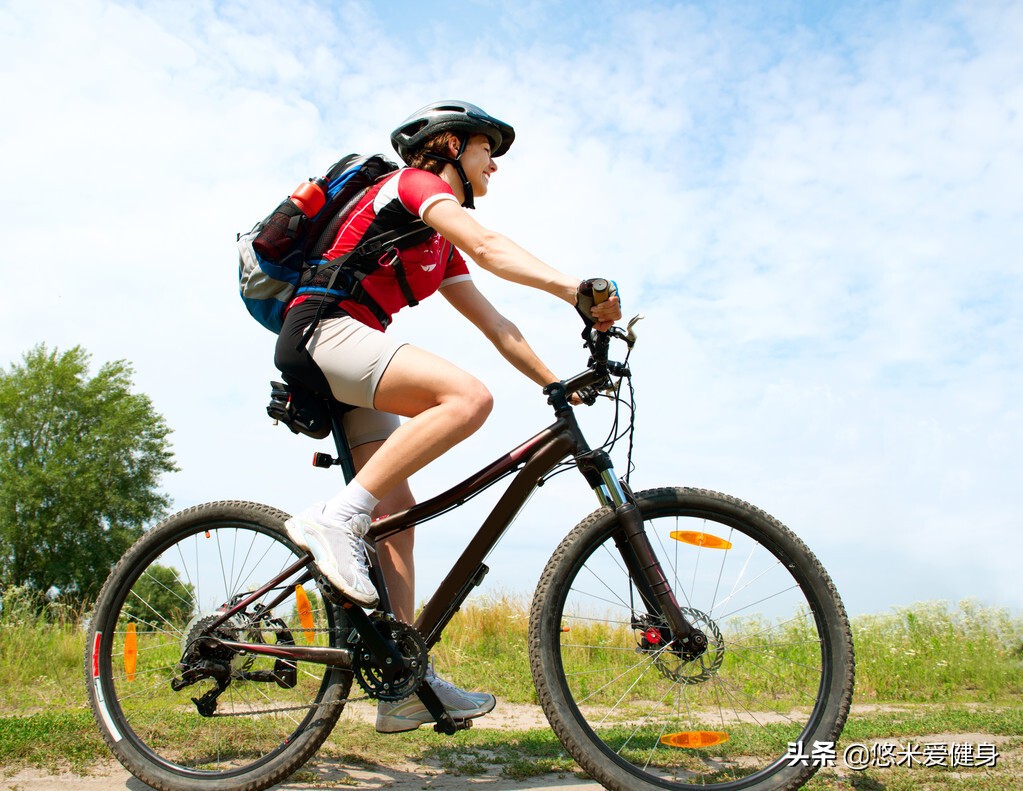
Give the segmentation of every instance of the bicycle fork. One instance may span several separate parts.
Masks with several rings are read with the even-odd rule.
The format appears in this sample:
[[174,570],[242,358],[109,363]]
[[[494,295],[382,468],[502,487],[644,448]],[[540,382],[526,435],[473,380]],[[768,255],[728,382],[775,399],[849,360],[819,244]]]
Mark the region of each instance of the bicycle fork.
[[707,651],[707,639],[704,633],[692,625],[684,615],[671,587],[664,574],[646,532],[642,515],[627,484],[617,477],[608,454],[599,450],[589,452],[577,457],[577,464],[593,488],[598,500],[603,505],[614,508],[621,528],[614,536],[616,546],[649,615],[661,618],[666,622],[679,645],[679,652],[685,661],[692,661]]

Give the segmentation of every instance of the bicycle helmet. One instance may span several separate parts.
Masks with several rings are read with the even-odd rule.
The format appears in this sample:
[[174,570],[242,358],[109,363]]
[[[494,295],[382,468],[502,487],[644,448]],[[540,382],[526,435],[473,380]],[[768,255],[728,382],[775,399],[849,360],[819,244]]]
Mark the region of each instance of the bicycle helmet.
[[463,206],[473,208],[472,188],[464,172],[460,160],[470,136],[474,134],[484,134],[490,139],[492,147],[491,156],[495,158],[506,153],[514,141],[515,133],[513,127],[491,116],[477,106],[467,102],[450,100],[432,103],[416,111],[391,133],[391,142],[399,156],[408,164],[411,157],[431,138],[440,133],[448,131],[461,134],[458,154],[453,158],[435,154],[428,154],[431,158],[454,165],[462,182],[465,198]]
[[439,133],[449,131],[486,135],[490,138],[493,148],[491,156],[496,158],[506,153],[514,140],[515,132],[511,126],[491,116],[477,106],[464,101],[442,101],[430,104],[418,110],[406,119],[391,135],[391,142],[400,157],[407,163],[410,156],[430,138]]

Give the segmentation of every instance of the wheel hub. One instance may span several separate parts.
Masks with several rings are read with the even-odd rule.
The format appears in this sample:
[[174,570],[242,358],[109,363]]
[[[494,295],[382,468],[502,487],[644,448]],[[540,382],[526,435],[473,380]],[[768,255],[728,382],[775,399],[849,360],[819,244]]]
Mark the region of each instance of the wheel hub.
[[647,616],[637,622],[639,633],[637,652],[650,654],[653,663],[666,678],[681,684],[691,684],[702,683],[715,675],[723,662],[725,653],[722,635],[715,621],[702,611],[683,607],[681,611],[687,620],[700,630],[706,641],[706,649],[693,659],[691,650],[680,645],[666,625]]

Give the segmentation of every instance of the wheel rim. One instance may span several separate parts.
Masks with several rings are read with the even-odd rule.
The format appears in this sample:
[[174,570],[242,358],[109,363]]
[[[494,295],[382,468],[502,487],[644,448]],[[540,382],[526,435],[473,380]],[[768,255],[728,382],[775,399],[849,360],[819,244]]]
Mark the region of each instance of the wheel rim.
[[[93,682],[98,709],[116,743],[124,739],[154,764],[181,776],[235,776],[264,766],[295,743],[326,706],[336,710],[344,693],[338,694],[339,670],[302,661],[292,668],[270,657],[242,655],[226,650],[202,653],[203,660],[214,663],[228,682],[204,717],[195,703],[217,687],[215,675],[202,678],[175,691],[170,684],[197,662],[184,663],[184,652],[227,602],[236,601],[239,594],[256,590],[297,560],[300,553],[274,530],[246,521],[225,520],[204,523],[170,537],[137,561],[138,572],[119,586],[103,623],[98,623],[93,654]],[[222,625],[219,637],[241,641],[309,645],[336,645],[338,627],[333,606],[326,605],[311,580],[297,587],[295,575]],[[283,591],[286,595],[268,614],[257,611]]]
[[832,675],[831,647],[824,637],[824,603],[805,569],[790,560],[783,547],[751,532],[743,518],[672,507],[655,512],[645,508],[647,532],[684,613],[708,638],[708,651],[692,662],[679,656],[665,623],[647,616],[612,539],[613,523],[575,560],[559,597],[560,632],[556,657],[566,705],[585,734],[616,766],[659,787],[749,788],[789,766],[790,745],[812,737],[822,719]]

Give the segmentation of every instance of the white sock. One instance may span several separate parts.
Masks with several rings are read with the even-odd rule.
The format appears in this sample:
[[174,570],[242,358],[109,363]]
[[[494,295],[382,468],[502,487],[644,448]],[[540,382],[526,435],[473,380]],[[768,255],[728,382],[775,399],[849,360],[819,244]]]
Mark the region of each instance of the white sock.
[[331,523],[346,522],[358,514],[371,514],[379,500],[354,479],[339,494],[327,501],[324,505],[323,514]]

